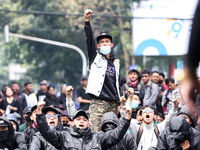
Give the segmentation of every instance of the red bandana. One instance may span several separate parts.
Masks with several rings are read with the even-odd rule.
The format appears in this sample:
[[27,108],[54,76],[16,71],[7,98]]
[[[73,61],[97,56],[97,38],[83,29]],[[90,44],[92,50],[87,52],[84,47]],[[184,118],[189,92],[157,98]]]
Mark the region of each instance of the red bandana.
[[133,86],[131,87],[135,87],[138,82],[138,80],[137,80],[133,82],[131,82],[129,83]]

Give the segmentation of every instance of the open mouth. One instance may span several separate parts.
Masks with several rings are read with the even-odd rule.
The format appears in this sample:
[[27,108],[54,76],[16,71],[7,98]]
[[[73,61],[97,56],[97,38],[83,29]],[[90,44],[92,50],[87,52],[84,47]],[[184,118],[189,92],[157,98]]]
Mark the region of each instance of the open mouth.
[[151,117],[148,115],[146,115],[146,118],[149,119]]
[[51,120],[50,125],[54,125],[55,123],[56,122],[52,121]]
[[84,127],[84,125],[79,125],[79,127]]

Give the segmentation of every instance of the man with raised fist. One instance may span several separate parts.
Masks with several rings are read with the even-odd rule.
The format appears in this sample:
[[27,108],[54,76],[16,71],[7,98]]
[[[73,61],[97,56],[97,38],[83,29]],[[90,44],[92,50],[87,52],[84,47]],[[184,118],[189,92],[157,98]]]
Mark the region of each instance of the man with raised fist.
[[87,47],[89,62],[89,67],[90,75],[89,73],[88,83],[86,91],[89,95],[92,100],[89,108],[90,116],[90,122],[92,126],[92,130],[96,132],[101,130],[101,119],[103,115],[107,112],[112,112],[116,114],[117,116],[119,97],[120,99],[119,88],[119,76],[120,72],[119,65],[119,60],[114,58],[116,57],[111,53],[111,47],[112,49],[114,45],[112,42],[112,36],[105,33],[103,33],[97,37],[96,42],[97,40],[97,44],[95,47],[95,42],[93,36],[92,28],[90,24],[90,17],[93,13],[93,11],[89,9],[87,9],[84,14],[85,26],[85,30]]

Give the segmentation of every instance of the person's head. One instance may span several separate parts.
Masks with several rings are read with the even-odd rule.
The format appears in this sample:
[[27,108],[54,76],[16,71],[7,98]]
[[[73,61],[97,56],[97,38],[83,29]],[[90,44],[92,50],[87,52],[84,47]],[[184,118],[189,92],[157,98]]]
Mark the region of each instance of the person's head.
[[26,82],[24,85],[24,87],[27,92],[31,92],[32,90],[32,83],[30,82]]
[[13,126],[14,130],[17,131],[19,130],[19,125],[17,119],[14,114],[9,114],[5,116],[7,117],[6,118],[10,121]]
[[109,35],[105,33],[103,33],[97,37],[97,48],[101,50],[100,51],[103,55],[107,55],[110,54],[111,49],[114,45],[112,42],[112,36]]
[[36,118],[37,110],[37,105],[36,105],[32,107],[31,110],[31,114],[30,119],[31,117],[32,122],[36,122]]
[[61,118],[62,122],[62,126],[65,126],[70,127],[72,122],[72,120],[69,115],[67,110],[64,110],[62,113],[62,117]]
[[26,107],[25,109],[24,107],[23,114],[23,118],[27,121],[25,122],[29,122],[30,124],[31,120],[31,117],[30,119],[31,115],[31,107]]
[[77,111],[73,118],[73,122],[72,125],[73,125],[77,128],[82,129],[86,129],[90,126],[89,119],[89,118],[86,112],[82,110],[78,110],[80,111]]
[[66,88],[67,88],[67,84],[63,84],[61,88],[61,93],[65,94]]
[[190,125],[192,127],[196,127],[196,120],[194,116],[189,112],[188,108],[184,107],[183,106],[178,114],[178,116],[180,116],[186,119],[186,120]]
[[6,88],[10,87],[7,83],[6,85],[4,85],[3,90],[5,93]]
[[138,106],[140,107],[137,107],[136,112],[136,117],[137,121],[141,124],[143,123],[142,112],[141,110],[142,106]]
[[164,115],[162,113],[158,112],[156,120],[157,124],[158,123],[162,122],[164,119]]
[[40,89],[42,92],[46,92],[47,90],[47,86],[48,84],[46,80],[42,80],[44,81],[40,82]]
[[59,104],[58,106],[59,110],[60,108],[61,114],[66,108],[65,104]]
[[150,79],[150,71],[148,70],[143,70],[142,73],[142,80],[144,83],[148,83]]
[[176,88],[175,84],[175,80],[172,78],[168,78],[166,81],[167,87],[168,85],[169,90],[175,90]]
[[128,76],[131,82],[138,80],[139,74],[140,73],[136,70],[134,69],[131,69],[130,71],[129,69]]
[[81,79],[81,83],[83,87],[86,87],[88,83],[88,79],[87,76],[82,76]]
[[12,85],[12,89],[14,93],[18,93],[20,89],[20,87],[19,83],[15,82],[13,82]]
[[163,84],[161,83],[165,82],[165,74],[161,72],[159,74],[159,84]]
[[13,113],[17,119],[19,126],[21,123],[21,115],[19,113],[15,112]]
[[13,96],[13,92],[11,88],[9,87],[5,89],[6,96],[9,97]]
[[0,116],[0,141],[3,141],[7,139],[9,132],[8,134],[9,127],[9,123],[8,125],[9,120],[8,120],[4,117]]
[[151,80],[152,82],[157,84],[159,80],[159,72],[157,71],[153,71],[151,74]]
[[155,109],[154,107],[149,105],[145,105],[145,106],[141,108],[142,114],[143,122],[148,125],[153,123],[154,119]]
[[134,93],[132,103],[132,110],[134,110],[138,107],[141,102],[139,98],[139,93]]
[[114,129],[118,126],[119,122],[118,118],[117,118],[116,114],[115,114],[112,112],[108,112],[104,114],[101,120],[101,130],[104,132],[106,132]]
[[55,87],[53,85],[49,85],[47,88],[48,93],[51,97],[52,96],[55,94]]

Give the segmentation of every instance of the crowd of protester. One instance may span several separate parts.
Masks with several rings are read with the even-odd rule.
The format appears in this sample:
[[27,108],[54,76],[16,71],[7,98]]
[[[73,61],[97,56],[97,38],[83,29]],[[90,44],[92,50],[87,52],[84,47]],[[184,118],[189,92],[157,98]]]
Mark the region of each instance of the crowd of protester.
[[[74,97],[74,87],[64,85],[61,90],[62,92],[59,97],[55,96],[55,87],[52,85],[48,85],[46,79],[40,83],[40,89],[37,94],[32,92],[32,83],[27,81],[24,85],[24,90],[20,94],[20,84],[14,81],[11,85],[5,85],[0,94],[0,149],[41,150],[67,149],[68,150],[93,150],[97,149],[110,150],[200,150],[200,119],[199,102],[200,92],[198,87],[192,91],[194,93],[193,100],[197,99],[195,104],[191,106],[191,102],[185,99],[187,96],[181,82],[177,86],[173,78],[166,78],[163,72],[145,70],[140,71],[133,69],[129,70],[128,75],[129,81],[119,75],[119,60],[115,59],[114,55],[110,53],[111,49],[114,45],[112,42],[112,36],[103,33],[97,37],[97,47],[99,51],[97,53],[96,49],[89,17],[93,14],[93,10],[86,10],[84,14],[86,39],[89,61],[89,68],[90,72],[89,77],[82,75],[81,82],[81,86],[77,88],[77,99],[80,103],[79,111],[75,108]],[[191,108],[197,108],[196,111],[191,111]]]

